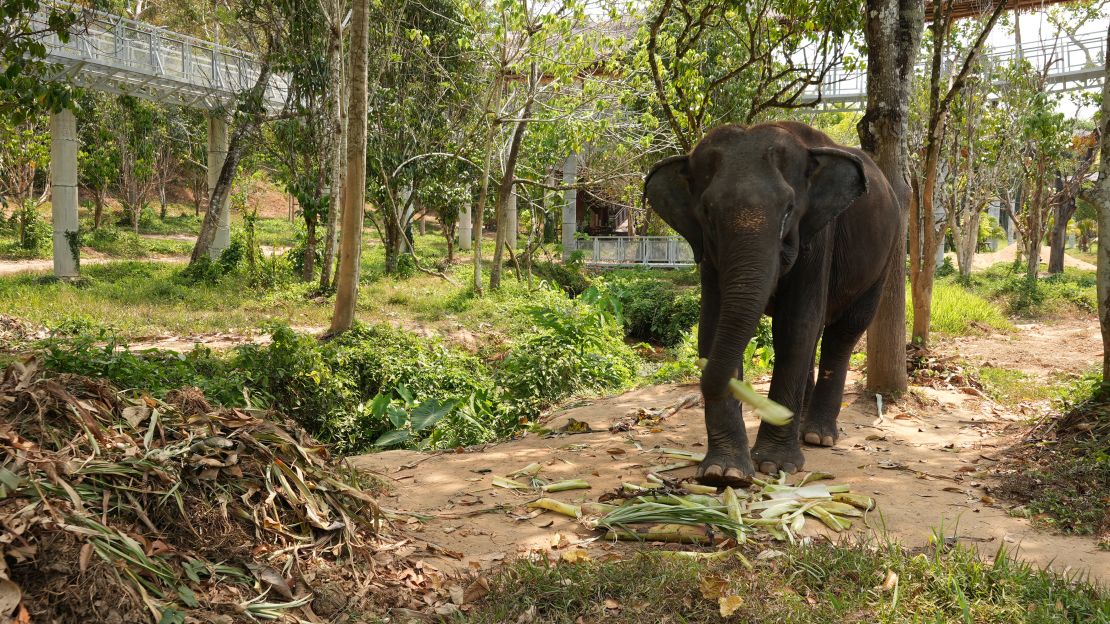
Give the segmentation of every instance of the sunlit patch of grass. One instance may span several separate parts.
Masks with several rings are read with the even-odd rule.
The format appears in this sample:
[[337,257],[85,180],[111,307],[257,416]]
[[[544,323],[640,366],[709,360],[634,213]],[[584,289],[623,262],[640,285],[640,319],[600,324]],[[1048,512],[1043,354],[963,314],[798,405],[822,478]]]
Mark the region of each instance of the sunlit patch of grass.
[[[960,336],[987,333],[994,331],[1012,331],[1013,327],[998,306],[985,298],[952,281],[938,280],[934,285],[932,296],[931,319],[931,329],[935,332],[951,336]],[[907,327],[912,327],[913,319],[913,310],[911,305],[907,305]],[[907,300],[910,295],[907,289]]]
[[1063,314],[1093,314],[1096,308],[1095,272],[1069,268],[1056,275],[1043,275],[1034,281],[1027,280],[1023,267],[1016,267],[1010,263],[999,263],[986,270],[975,273],[964,283],[970,290],[999,304],[1007,314],[1029,318],[1045,318]]
[[[864,544],[840,546],[821,543],[806,547],[784,547],[782,556],[762,561],[754,558],[755,548],[748,550],[751,568],[735,558],[721,562],[692,561],[645,553],[626,560],[601,563],[551,564],[518,561],[491,579],[492,591],[469,616],[468,622],[526,621],[560,623],[589,622],[749,622],[768,621],[788,623],[867,622],[948,622],[987,623],[1033,622],[1110,623],[1110,598],[1104,590],[1077,579],[1067,579],[1015,561],[1002,549],[990,562],[963,548],[914,553],[892,544]],[[721,616],[719,594],[740,597],[740,608],[728,618]],[[883,587],[889,571],[897,575],[896,580]]]

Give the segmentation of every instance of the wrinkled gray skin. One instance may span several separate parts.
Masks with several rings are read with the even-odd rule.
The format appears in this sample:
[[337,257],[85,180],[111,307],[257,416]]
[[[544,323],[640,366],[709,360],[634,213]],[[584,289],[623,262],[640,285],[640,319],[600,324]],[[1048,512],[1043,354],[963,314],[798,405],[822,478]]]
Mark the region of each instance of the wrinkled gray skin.
[[[701,380],[709,448],[698,472],[698,481],[713,485],[744,485],[750,482],[756,465],[762,473],[795,472],[805,465],[800,443],[832,447],[838,439],[837,420],[851,351],[874,315],[885,279],[889,256],[897,250],[898,213],[895,198],[881,171],[863,151],[836,145],[827,135],[798,122],[779,122],[745,128],[731,125],[714,128],[689,155],[670,158],[656,164],[645,180],[644,193],[652,208],[691,244],[700,269],[702,293],[698,346],[700,356],[709,359]],[[775,361],[769,397],[796,413],[790,425],[778,427],[762,423],[750,454],[739,403],[726,390],[730,377],[743,377],[743,354],[763,313],[771,316]],[[814,380],[814,362],[818,341],[822,336],[820,364]]]

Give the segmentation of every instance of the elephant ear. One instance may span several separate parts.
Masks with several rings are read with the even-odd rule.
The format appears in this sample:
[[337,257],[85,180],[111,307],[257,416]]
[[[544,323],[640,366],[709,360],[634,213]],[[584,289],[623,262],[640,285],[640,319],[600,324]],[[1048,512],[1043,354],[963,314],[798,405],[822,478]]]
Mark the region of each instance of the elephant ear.
[[693,251],[695,261],[700,263],[703,253],[702,229],[693,212],[694,199],[690,187],[689,161],[687,156],[674,156],[656,163],[646,177],[644,184],[644,195],[653,210],[689,243]]
[[799,226],[800,239],[804,242],[822,230],[836,217],[867,191],[867,179],[863,162],[858,156],[845,150],[831,147],[810,147],[809,184],[809,207]]

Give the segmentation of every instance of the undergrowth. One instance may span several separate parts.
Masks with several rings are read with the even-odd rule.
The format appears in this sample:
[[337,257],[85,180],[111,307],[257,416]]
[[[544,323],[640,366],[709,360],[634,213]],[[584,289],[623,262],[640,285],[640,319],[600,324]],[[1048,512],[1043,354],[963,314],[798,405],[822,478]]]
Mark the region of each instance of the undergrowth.
[[1106,504],[1110,499],[1110,402],[1101,375],[1094,373],[1072,383],[1059,402],[1059,410],[1037,423],[1013,452],[1015,458],[1002,472],[1002,493],[1025,504],[1018,511],[1039,523],[1065,533],[1097,535],[1102,549],[1110,549],[1110,511]]
[[[787,547],[776,557],[751,563],[733,558],[714,563],[645,553],[626,560],[597,563],[551,564],[517,561],[491,580],[492,591],[467,621],[489,623],[520,621],[553,623],[598,622],[772,622],[791,623],[862,622],[912,623],[937,622],[986,623],[1069,623],[1098,624],[1110,622],[1110,596],[1086,582],[1069,580],[1013,560],[1004,549],[988,562],[966,548],[912,552],[892,544],[837,545],[821,543],[806,547]],[[737,609],[727,617],[721,614],[723,602]]]

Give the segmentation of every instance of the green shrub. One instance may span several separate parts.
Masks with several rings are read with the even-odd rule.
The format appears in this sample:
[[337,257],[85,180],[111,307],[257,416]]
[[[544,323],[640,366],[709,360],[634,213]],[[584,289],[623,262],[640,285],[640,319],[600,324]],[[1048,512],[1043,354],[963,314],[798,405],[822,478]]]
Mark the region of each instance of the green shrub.
[[247,379],[209,349],[200,346],[186,354],[171,351],[154,349],[133,352],[105,332],[81,333],[67,338],[56,334],[40,344],[40,352],[44,366],[52,370],[108,379],[121,388],[161,396],[171,390],[187,386],[197,386],[213,401],[230,406],[242,406],[246,398],[242,389]]
[[972,274],[967,286],[980,295],[999,301],[1003,306],[1007,314],[1033,318],[1039,318],[1068,312],[1085,314],[1094,313],[1097,308],[1094,272],[1067,267],[1062,273],[1042,277],[1034,281],[1029,280],[1024,273],[1024,267],[1015,267],[1008,263],[1000,263],[984,271]]
[[540,331],[521,340],[509,351],[497,373],[497,381],[504,394],[507,411],[521,419],[533,419],[545,409],[577,393],[619,389],[630,385],[638,372],[639,359],[623,339],[623,329],[620,324],[620,302],[606,294],[595,290],[586,292],[582,298],[553,305],[538,306],[528,311]]
[[605,286],[622,303],[626,334],[630,337],[639,340],[658,343],[668,347],[673,347],[681,342],[685,333],[698,322],[700,314],[700,293],[698,289],[680,287],[651,273],[642,272],[619,274],[604,277]]
[[570,297],[577,297],[590,287],[590,279],[583,273],[579,264],[571,263],[560,263],[541,261],[533,264],[532,271],[540,279],[546,281],[550,284],[561,289]]

